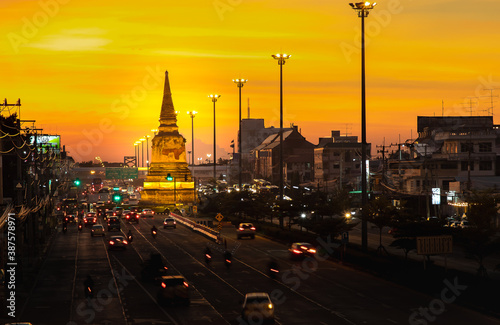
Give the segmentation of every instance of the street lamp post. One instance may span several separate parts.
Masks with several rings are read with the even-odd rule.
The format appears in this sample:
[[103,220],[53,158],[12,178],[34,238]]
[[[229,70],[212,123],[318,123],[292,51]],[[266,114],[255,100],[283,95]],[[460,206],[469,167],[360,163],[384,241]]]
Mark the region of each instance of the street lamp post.
[[350,3],[350,5],[358,14],[361,19],[361,37],[362,35],[361,44],[361,116],[362,138],[362,158],[362,162],[361,166],[362,170],[361,176],[362,196],[362,249],[366,251],[367,249],[367,222],[365,209],[368,201],[367,188],[366,161],[366,149],[367,145],[366,140],[366,109],[365,86],[365,27],[364,20],[368,15],[370,10],[373,9],[376,3],[366,2],[359,2],[355,3]]
[[279,167],[280,171],[279,184],[279,189],[280,211],[279,221],[280,223],[280,227],[283,227],[283,218],[281,212],[283,200],[284,187],[283,166],[283,81],[282,69],[287,59],[291,57],[291,55],[285,54],[275,54],[271,56],[277,60],[280,67],[280,162]]
[[212,94],[207,97],[210,97],[213,103],[214,119],[214,132],[213,147],[214,165],[213,172],[213,176],[216,182],[217,177],[216,176],[216,118],[215,103],[218,101],[216,100],[222,96],[220,95],[215,94],[215,95]]
[[139,167],[140,163],[139,165],[140,156],[139,145],[140,144],[142,143],[140,141],[136,141],[134,144],[134,147],[135,145],[137,150],[136,159],[136,167]]
[[146,142],[147,159],[146,161],[147,167],[148,172],[149,170],[149,164],[150,166],[149,157],[149,148],[148,139],[151,137],[148,135],[145,136]]
[[191,149],[192,154],[191,159],[192,157],[192,162],[191,162],[194,167],[194,117],[196,116],[197,112],[195,111],[188,111],[187,114],[191,117],[192,121],[192,151]]
[[144,166],[144,142],[146,139],[144,138],[143,138],[139,139],[139,140],[141,144],[142,157],[141,164],[143,168]]
[[137,140],[134,144],[135,161],[135,166],[133,167],[138,167],[138,154],[139,156],[138,148],[138,144]]
[[236,83],[236,84],[239,89],[239,127],[238,140],[239,166],[239,189],[241,192],[242,188],[242,156],[241,143],[242,139],[241,130],[241,90],[244,85],[247,81],[247,79],[233,79],[233,82]]

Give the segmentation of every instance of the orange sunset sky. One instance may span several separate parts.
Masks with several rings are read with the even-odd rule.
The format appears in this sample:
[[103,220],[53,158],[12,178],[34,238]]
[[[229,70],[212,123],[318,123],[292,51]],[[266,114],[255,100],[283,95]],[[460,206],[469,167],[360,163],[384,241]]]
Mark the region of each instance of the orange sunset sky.
[[[249,80],[242,90],[243,118],[247,118],[247,98],[250,98],[250,118],[264,118],[266,127],[279,127],[279,65],[270,55],[281,52],[293,55],[284,66],[284,125],[297,124],[308,141],[317,144],[319,137],[329,136],[332,129],[360,137],[360,37],[361,21],[346,1],[305,0],[200,0],[182,1],[160,0],[0,0],[1,19],[0,32],[2,77],[0,98],[12,103],[22,98],[21,118],[33,120],[45,133],[61,135],[62,143],[77,161],[88,160],[98,156],[107,161],[123,161],[124,155],[134,155],[134,142],[157,128],[162,96],[164,71],[168,70],[180,131],[186,139],[187,150],[191,150],[191,120],[186,113],[190,109],[200,112],[195,118],[195,159],[212,152],[213,124],[213,107],[208,95],[214,93],[223,95],[216,104],[218,157],[228,158],[230,141],[238,136],[238,89],[231,79],[244,78]],[[416,137],[416,116],[442,115],[444,101],[444,115],[486,115],[491,103],[490,95],[498,96],[500,86],[499,56],[500,0],[381,0],[366,20],[367,139],[373,146]],[[500,104],[498,97],[493,97],[495,115]]]

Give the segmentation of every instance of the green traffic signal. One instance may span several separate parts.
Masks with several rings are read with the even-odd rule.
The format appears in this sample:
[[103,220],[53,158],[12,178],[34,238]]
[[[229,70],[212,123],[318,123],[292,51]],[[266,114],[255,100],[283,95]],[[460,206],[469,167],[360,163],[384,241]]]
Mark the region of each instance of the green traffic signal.
[[74,181],[74,185],[76,186],[80,186],[81,182],[79,178],[76,178]]
[[113,197],[113,201],[117,202],[121,201],[121,196],[117,194],[116,193]]
[[173,178],[170,173],[168,173],[166,178],[168,181],[172,181],[173,179]]

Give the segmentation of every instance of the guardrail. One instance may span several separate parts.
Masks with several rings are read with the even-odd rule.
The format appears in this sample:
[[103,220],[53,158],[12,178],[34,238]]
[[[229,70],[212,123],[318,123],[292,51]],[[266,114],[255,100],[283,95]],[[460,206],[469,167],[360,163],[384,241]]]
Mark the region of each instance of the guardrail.
[[211,228],[201,224],[199,224],[192,220],[188,218],[172,213],[170,215],[176,219],[176,221],[177,221],[190,228],[194,231],[200,233],[206,237],[212,239],[217,242],[219,239],[220,241],[220,236],[219,232],[212,229]]

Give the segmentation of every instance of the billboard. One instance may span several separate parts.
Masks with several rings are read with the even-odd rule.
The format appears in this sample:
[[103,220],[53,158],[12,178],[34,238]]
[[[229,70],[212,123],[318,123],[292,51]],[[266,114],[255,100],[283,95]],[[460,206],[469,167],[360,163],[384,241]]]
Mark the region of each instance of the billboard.
[[36,148],[37,146],[39,152],[44,153],[48,151],[54,152],[55,153],[59,153],[61,148],[61,144],[60,137],[59,135],[34,135],[30,136],[30,145],[35,145],[35,138],[36,140]]

